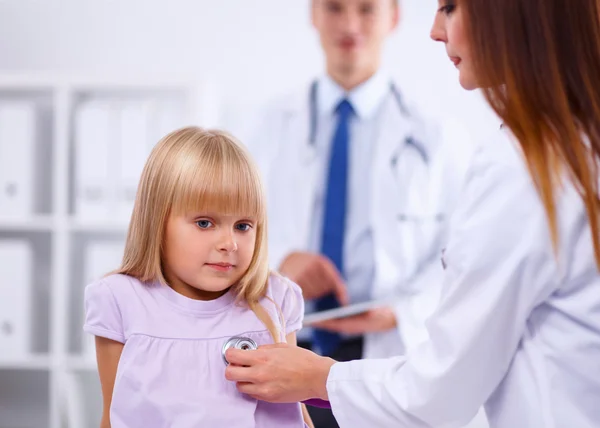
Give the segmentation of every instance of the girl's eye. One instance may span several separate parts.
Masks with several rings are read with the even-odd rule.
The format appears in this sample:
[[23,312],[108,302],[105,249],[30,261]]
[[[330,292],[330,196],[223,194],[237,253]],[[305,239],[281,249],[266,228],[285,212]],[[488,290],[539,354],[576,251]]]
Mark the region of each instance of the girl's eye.
[[197,226],[203,229],[209,228],[212,224],[209,220],[199,220],[197,221],[196,222]]
[[250,224],[246,223],[241,223],[236,225],[236,228],[241,231],[248,231],[252,227]]

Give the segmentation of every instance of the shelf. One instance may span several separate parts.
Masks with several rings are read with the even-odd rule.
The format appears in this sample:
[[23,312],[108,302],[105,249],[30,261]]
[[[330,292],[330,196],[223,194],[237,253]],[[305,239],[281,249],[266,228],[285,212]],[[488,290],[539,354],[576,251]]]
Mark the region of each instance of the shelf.
[[102,416],[103,400],[102,401],[101,386],[98,373],[90,371],[74,371],[66,374],[64,379],[65,383],[64,395],[65,413],[69,421],[69,427],[78,428],[90,428],[97,427]]
[[47,370],[51,369],[52,365],[50,359],[47,355],[33,355],[22,358],[7,358],[0,356],[0,370]]
[[95,359],[88,357],[83,357],[80,356],[76,357],[71,357],[67,359],[66,366],[67,369],[72,371],[85,372],[91,371],[92,372],[96,372],[98,368],[97,367],[97,363]]
[[92,220],[88,220],[73,218],[69,222],[69,229],[72,231],[93,232],[126,233],[129,225],[127,221],[110,221]]
[[0,230],[9,231],[51,231],[55,224],[52,216],[25,216],[20,218],[14,217],[15,218],[5,217],[0,217]]
[[50,420],[49,389],[50,373],[44,371],[32,370],[6,371],[0,370],[0,405],[0,427],[7,427],[32,428],[48,427]]
[[188,90],[192,87],[201,85],[196,76],[184,75],[175,76],[171,75],[159,75],[143,77],[133,75],[129,77],[100,75],[94,76],[53,75],[34,73],[19,73],[9,74],[3,73],[0,77],[0,88],[5,88],[21,90],[53,91],[58,87],[67,87],[76,90],[91,90],[113,88],[121,90],[136,89],[154,90],[163,88],[167,88]]
[[[10,142],[2,146],[2,177],[0,199],[0,241],[5,270],[0,287],[0,338],[7,341],[0,343],[0,428],[96,428],[102,412],[102,399],[92,336],[87,337],[82,328],[85,316],[84,299],[85,285],[118,268],[121,262],[137,183],[133,174],[139,174],[150,150],[164,134],[189,123],[211,123],[217,115],[215,88],[191,75],[124,76],[22,73],[0,73],[0,117],[3,123],[3,140]],[[110,143],[107,147],[81,144],[84,136],[100,137],[90,127],[82,137],[79,112],[93,111],[99,105],[116,106],[116,116],[108,119]],[[85,200],[82,183],[89,187],[107,187],[104,200],[99,202],[96,192]],[[80,174],[82,168],[97,165],[110,170],[104,183],[105,173]],[[147,144],[132,142],[137,132],[147,140]],[[87,125],[105,130],[103,119]],[[17,140],[25,141],[16,152],[13,146]],[[97,150],[107,149],[103,158]],[[80,156],[87,149],[92,155]]]

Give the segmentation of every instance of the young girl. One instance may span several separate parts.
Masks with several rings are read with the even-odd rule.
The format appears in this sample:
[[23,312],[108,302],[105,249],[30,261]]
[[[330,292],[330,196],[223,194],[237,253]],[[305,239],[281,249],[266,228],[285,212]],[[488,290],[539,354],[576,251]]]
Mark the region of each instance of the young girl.
[[231,427],[304,427],[305,409],[299,404],[272,404],[256,400],[238,392],[234,383],[226,381],[224,351],[232,346],[244,349],[276,342],[296,343],[295,333],[301,326],[304,311],[301,291],[296,284],[269,272],[267,257],[267,235],[265,197],[258,172],[246,151],[229,136],[221,132],[189,127],[168,134],[153,150],[143,171],[128,233],[122,266],[115,273],[87,286],[85,292],[86,317],[84,330],[96,336],[97,359],[104,403],[102,428]]

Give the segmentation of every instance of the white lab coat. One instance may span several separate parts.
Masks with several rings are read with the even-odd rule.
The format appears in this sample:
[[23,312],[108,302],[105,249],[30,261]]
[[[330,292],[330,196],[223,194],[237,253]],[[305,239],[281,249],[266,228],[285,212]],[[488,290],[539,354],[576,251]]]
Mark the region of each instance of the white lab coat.
[[508,131],[501,132],[475,156],[463,195],[452,221],[449,243],[445,255],[446,270],[440,306],[427,322],[430,339],[403,357],[335,364],[330,372],[327,387],[334,414],[341,427],[451,428],[460,426],[470,419],[484,402],[491,428],[591,428],[600,426],[600,278],[594,259],[590,233],[584,207],[572,186],[568,185],[557,198],[560,240],[558,256],[553,253],[544,210],[516,145],[507,139]]
[[[398,330],[366,335],[364,357],[380,357],[398,355],[424,339],[423,321],[433,309],[438,301],[442,272],[441,253],[446,237],[447,220],[464,180],[470,156],[474,151],[466,133],[458,126],[447,126],[440,131],[433,123],[424,123],[414,108],[409,108],[410,118],[403,117],[391,93],[384,99],[386,104],[379,119],[378,141],[374,142],[370,212],[372,222],[375,254],[375,278],[373,288],[373,298],[389,298],[398,318]],[[315,222],[312,216],[318,176],[316,150],[309,142],[309,87],[274,103],[264,113],[262,123],[249,146],[265,177],[269,209],[269,251],[272,267],[277,268],[289,252],[307,250],[310,244],[311,230]],[[421,145],[419,149],[404,140],[411,137]]]

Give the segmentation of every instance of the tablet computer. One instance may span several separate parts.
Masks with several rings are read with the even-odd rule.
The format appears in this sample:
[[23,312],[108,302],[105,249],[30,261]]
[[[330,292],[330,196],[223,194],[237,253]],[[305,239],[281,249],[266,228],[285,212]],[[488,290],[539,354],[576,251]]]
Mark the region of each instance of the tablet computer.
[[360,314],[375,308],[391,305],[389,299],[385,300],[376,300],[364,302],[343,306],[336,308],[317,312],[308,314],[304,317],[303,325],[308,326],[323,321],[347,317]]

